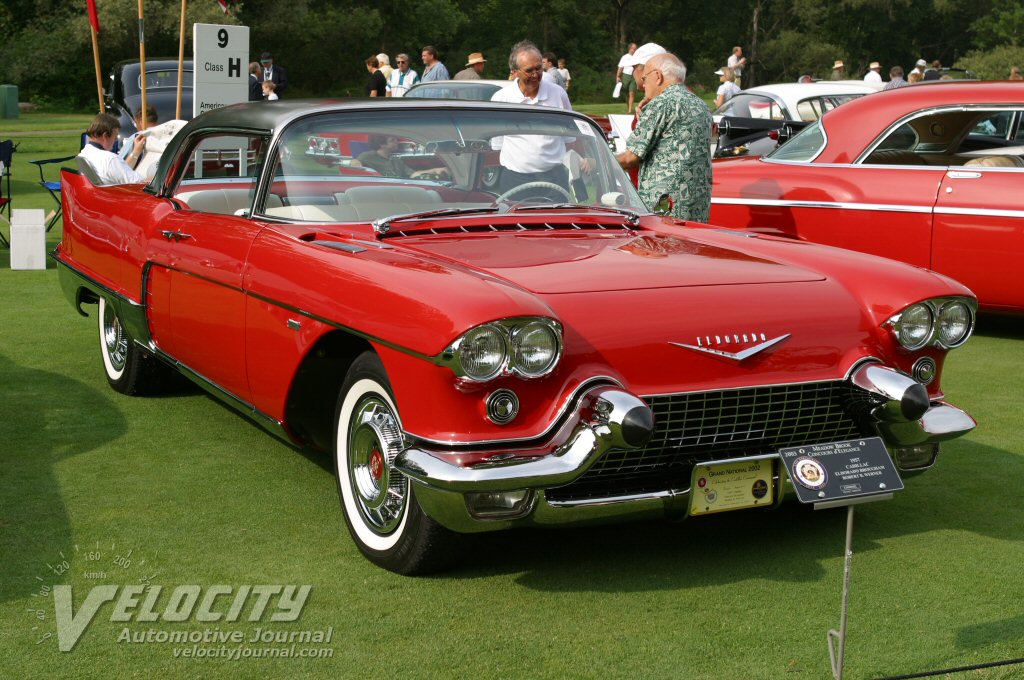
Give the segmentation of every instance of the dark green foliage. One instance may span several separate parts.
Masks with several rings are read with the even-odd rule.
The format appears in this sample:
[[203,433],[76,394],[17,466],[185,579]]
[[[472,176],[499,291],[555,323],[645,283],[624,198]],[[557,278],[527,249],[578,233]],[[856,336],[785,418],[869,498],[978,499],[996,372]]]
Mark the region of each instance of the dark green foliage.
[[[826,79],[836,58],[846,61],[848,78],[861,78],[872,60],[883,62],[883,76],[897,63],[908,70],[919,57],[949,65],[973,51],[1020,45],[1024,37],[1024,10],[1018,0],[979,0],[970,4],[948,0],[846,0],[836,4],[812,0],[749,0],[711,5],[693,0],[438,0],[360,2],[356,0],[248,0],[236,3],[227,17],[213,0],[189,2],[186,24],[190,32],[193,23],[240,23],[250,27],[252,59],[268,49],[290,73],[290,96],[360,96],[365,78],[364,61],[370,54],[408,52],[419,71],[421,47],[435,45],[452,75],[464,66],[468,53],[482,50],[488,59],[485,77],[503,79],[508,75],[507,58],[511,44],[526,38],[568,60],[574,101],[609,101],[616,64],[627,42],[656,41],[680,56],[690,68],[689,83],[713,90],[719,84],[713,70],[724,64],[734,45],[743,45],[748,62],[742,86],[792,80],[805,73]],[[92,59],[85,2],[2,0],[0,6],[0,82],[18,84],[21,96],[49,109],[95,109]],[[104,74],[119,60],[138,58],[136,2],[97,0],[102,30],[100,48]],[[175,56],[178,52],[179,0],[148,0],[145,6],[147,56]],[[987,65],[983,71],[1004,77],[1011,62]],[[1004,59],[1001,52],[991,51],[992,59]]]

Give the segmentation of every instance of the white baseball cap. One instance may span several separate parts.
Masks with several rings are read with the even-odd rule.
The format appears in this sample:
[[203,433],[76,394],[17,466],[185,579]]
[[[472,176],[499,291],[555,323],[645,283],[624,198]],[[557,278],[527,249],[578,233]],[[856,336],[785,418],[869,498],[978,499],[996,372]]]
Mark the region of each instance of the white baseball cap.
[[917,66],[923,67],[927,66],[927,62],[922,58],[917,60],[916,65]]
[[658,55],[667,53],[666,49],[655,43],[645,43],[637,49],[631,57],[628,65],[634,66],[646,64],[651,58]]

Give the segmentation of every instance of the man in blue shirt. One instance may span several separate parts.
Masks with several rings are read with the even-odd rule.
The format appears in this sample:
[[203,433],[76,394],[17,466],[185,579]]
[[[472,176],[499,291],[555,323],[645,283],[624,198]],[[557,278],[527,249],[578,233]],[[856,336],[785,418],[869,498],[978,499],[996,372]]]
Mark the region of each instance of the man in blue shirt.
[[432,46],[428,45],[423,48],[421,54],[422,60],[425,66],[424,71],[421,77],[422,82],[445,80],[449,80],[450,76],[446,67],[438,59],[438,54],[436,49]]

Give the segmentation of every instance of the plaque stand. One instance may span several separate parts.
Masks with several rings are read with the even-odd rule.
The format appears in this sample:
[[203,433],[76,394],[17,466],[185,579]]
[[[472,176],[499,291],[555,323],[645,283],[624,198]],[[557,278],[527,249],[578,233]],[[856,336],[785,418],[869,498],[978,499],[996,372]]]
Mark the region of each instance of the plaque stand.
[[[847,508],[847,516],[844,572],[840,627],[839,632],[831,628],[827,633],[827,641],[832,672],[835,680],[842,680],[844,660],[850,585],[853,552],[852,554],[852,546],[854,506],[850,504]],[[835,647],[836,641],[838,641],[838,653]]]

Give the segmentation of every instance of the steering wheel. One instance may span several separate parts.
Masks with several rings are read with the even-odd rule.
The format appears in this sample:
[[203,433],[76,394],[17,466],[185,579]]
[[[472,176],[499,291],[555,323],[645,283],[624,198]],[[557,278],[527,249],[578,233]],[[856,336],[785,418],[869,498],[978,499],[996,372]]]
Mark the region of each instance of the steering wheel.
[[534,181],[525,183],[512,188],[503,193],[495,198],[495,204],[504,202],[510,197],[518,193],[531,189],[540,189],[553,190],[564,196],[567,201],[572,202],[572,196],[562,187],[554,183],[542,181]]

